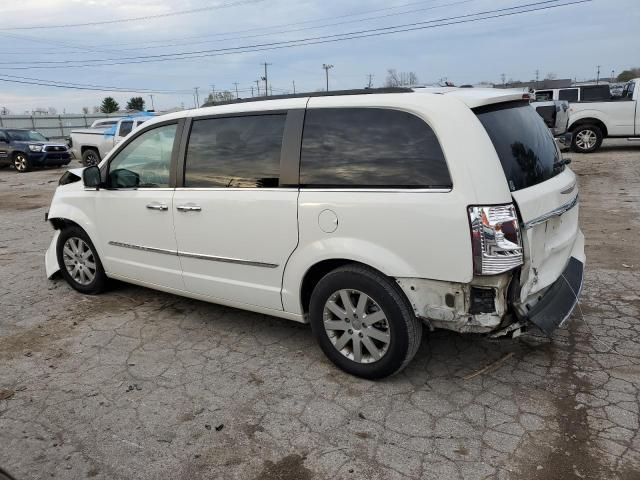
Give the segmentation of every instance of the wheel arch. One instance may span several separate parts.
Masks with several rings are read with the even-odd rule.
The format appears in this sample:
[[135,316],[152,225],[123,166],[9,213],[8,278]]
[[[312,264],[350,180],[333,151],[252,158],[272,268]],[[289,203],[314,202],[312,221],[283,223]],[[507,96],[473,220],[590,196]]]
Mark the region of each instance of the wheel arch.
[[[377,268],[362,262],[347,258],[331,258],[319,261],[309,267],[303,277],[300,286],[299,299],[303,314],[308,315],[311,296],[314,289],[317,284],[325,275],[338,268],[348,265],[357,265],[366,268],[383,276],[390,278],[395,284],[395,280],[384,273]],[[408,300],[400,287],[397,291]]]
[[601,120],[597,118],[591,117],[586,117],[577,120],[570,125],[569,130],[573,132],[576,129],[580,126],[588,124],[594,125],[601,129],[604,138],[608,136],[608,130],[605,123]]

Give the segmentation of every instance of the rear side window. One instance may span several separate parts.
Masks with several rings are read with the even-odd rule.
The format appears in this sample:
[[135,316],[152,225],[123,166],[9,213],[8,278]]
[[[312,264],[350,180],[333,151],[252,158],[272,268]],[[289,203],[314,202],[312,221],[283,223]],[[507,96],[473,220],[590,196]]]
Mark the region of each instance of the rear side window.
[[119,135],[119,136],[123,137],[127,135],[132,131],[133,127],[133,121],[123,121],[120,126]]
[[552,100],[553,98],[553,91],[536,91],[535,94],[535,100],[538,101],[545,101]]
[[611,98],[609,85],[596,85],[594,86],[587,86],[581,88],[581,101],[595,101],[608,100]]
[[578,89],[563,89],[559,90],[559,100],[565,100],[571,102],[577,102],[578,100]]
[[432,129],[420,118],[402,111],[372,108],[329,108],[325,109],[311,109],[306,112],[301,153],[300,182],[302,187],[320,188],[325,187],[348,188],[374,187],[381,188],[450,188],[452,184],[442,150]]
[[238,188],[279,187],[279,181],[281,149],[286,115],[281,114],[194,120],[187,150],[184,180],[185,187],[204,188]]
[[507,102],[474,110],[487,132],[493,143],[499,158],[511,191],[523,189],[545,181],[560,173],[561,167],[556,166],[559,161],[558,152],[553,137],[542,119],[531,106],[522,102]]

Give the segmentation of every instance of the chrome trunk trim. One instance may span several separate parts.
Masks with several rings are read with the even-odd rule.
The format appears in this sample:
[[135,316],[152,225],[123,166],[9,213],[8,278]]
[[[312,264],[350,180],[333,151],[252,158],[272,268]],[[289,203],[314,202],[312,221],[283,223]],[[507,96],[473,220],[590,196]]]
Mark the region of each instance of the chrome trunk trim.
[[523,229],[529,229],[537,225],[545,222],[551,218],[561,215],[575,207],[578,203],[579,199],[579,195],[576,195],[572,200],[561,206],[528,222],[524,223]]

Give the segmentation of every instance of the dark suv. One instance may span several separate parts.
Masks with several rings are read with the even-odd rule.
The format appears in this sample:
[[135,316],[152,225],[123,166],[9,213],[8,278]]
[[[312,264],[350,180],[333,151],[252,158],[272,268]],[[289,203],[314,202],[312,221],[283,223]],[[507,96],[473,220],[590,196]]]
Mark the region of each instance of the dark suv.
[[0,129],[0,167],[13,164],[17,172],[24,172],[29,171],[32,167],[55,166],[67,165],[71,160],[71,156],[67,146],[61,143],[52,143],[44,136],[38,132],[26,129]]

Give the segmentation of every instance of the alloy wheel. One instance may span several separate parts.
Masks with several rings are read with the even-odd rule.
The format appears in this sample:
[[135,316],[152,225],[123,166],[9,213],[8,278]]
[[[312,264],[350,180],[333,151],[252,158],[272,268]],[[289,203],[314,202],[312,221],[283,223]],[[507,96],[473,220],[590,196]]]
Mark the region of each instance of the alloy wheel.
[[328,337],[336,350],[349,359],[358,363],[372,363],[381,359],[389,350],[391,335],[389,324],[386,315],[376,301],[361,291],[348,289],[342,289],[335,292],[327,299],[323,312],[323,324]]
[[18,154],[15,156],[14,163],[14,167],[15,167],[17,171],[22,172],[26,171],[28,167],[28,165],[26,157],[22,154]]
[[86,166],[93,166],[98,164],[97,157],[95,154],[91,153],[86,155]]
[[597,134],[592,130],[586,129],[579,131],[576,137],[576,145],[582,150],[588,150],[594,147],[597,141]]
[[96,274],[96,263],[94,255],[88,244],[80,238],[76,237],[71,237],[66,240],[63,249],[63,258],[66,270],[74,281],[81,285],[88,285],[92,283]]

